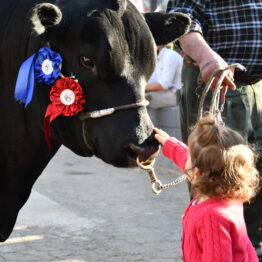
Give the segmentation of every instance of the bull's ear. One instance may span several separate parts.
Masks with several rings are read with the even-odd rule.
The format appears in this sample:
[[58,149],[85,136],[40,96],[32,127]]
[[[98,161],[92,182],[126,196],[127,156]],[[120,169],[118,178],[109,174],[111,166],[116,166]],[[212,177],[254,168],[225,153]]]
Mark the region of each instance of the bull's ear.
[[154,38],[157,45],[164,45],[173,41],[181,36],[186,33],[187,30],[190,24],[190,19],[187,15],[180,13],[175,13],[169,14],[154,12],[156,13],[145,13],[144,16],[147,23],[152,33]]
[[39,35],[43,34],[46,30],[46,29],[57,25],[61,22],[62,18],[62,13],[60,9],[55,5],[48,3],[44,3],[40,4],[37,4],[32,10],[31,15],[31,19],[33,26],[33,30]]
[[127,7],[127,0],[114,0],[112,1],[113,7],[112,9],[118,12],[120,16],[124,13]]

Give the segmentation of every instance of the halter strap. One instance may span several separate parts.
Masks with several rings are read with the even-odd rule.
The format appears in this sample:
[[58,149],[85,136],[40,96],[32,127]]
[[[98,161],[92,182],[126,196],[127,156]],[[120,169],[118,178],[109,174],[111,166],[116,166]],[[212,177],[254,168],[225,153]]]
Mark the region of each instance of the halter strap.
[[136,103],[133,103],[105,109],[93,111],[91,112],[84,112],[82,111],[79,116],[79,119],[83,121],[82,124],[82,134],[83,140],[87,148],[91,151],[92,151],[92,148],[89,143],[86,136],[85,132],[85,128],[86,122],[82,120],[98,118],[113,114],[114,112],[128,109],[132,109],[145,106],[145,107],[150,103],[146,100],[144,100],[144,101]]
[[132,109],[145,106],[145,107],[150,103],[146,100],[142,102],[128,104],[115,107],[108,108],[106,109],[98,110],[90,112],[84,112],[82,111],[79,116],[79,119],[82,120],[97,118],[103,117],[109,115],[110,115],[117,111],[120,111],[128,109]]

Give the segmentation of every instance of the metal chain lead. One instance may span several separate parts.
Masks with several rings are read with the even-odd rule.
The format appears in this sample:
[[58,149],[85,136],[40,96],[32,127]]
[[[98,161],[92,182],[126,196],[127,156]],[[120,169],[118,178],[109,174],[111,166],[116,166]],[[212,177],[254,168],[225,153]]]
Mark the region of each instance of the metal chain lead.
[[179,184],[187,179],[187,176],[186,175],[182,175],[180,176],[172,182],[171,182],[167,184],[162,185],[161,184],[160,189],[167,189],[173,186],[175,186]]
[[140,162],[138,158],[137,159],[137,165],[142,169],[147,171],[149,175],[151,182],[151,188],[153,192],[153,193],[157,194],[161,193],[162,190],[167,189],[171,187],[179,184],[187,179],[186,175],[182,175],[176,179],[174,181],[167,184],[162,185],[161,181],[157,178],[153,167],[155,160],[154,160],[150,163]]

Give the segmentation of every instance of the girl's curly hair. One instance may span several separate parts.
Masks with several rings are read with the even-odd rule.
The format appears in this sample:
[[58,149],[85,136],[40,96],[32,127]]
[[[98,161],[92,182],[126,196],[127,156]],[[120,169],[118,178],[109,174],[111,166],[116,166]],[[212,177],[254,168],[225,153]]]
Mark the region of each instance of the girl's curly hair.
[[245,141],[239,133],[225,126],[217,126],[213,117],[209,115],[201,119],[193,128],[188,140],[188,143],[191,155],[192,167],[196,167],[199,169],[200,175],[193,187],[194,194],[200,193],[212,197],[218,197],[226,200],[235,199],[241,200],[243,202],[249,202],[255,195],[258,191],[260,180],[258,171],[255,166],[257,155],[254,150],[245,143]]

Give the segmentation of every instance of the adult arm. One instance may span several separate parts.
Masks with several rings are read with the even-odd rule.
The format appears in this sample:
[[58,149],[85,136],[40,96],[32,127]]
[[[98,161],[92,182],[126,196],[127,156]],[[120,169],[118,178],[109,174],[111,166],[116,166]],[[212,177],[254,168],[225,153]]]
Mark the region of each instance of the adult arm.
[[148,91],[160,91],[164,90],[163,86],[158,82],[153,83],[147,84],[145,90]]
[[153,73],[148,81],[148,82],[145,88],[145,91],[150,92],[151,90],[151,92],[164,90],[164,87],[162,86],[161,85],[158,81],[158,78],[157,69],[156,67]]
[[[167,7],[167,12],[171,13],[174,12],[181,12],[186,14],[190,17],[192,22],[188,31],[189,32],[179,39],[180,48],[181,47],[185,54],[189,56],[196,61],[200,68],[201,77],[206,84],[213,72],[217,69],[222,69],[228,64],[214,51],[213,51],[203,37],[204,33],[202,29],[202,25],[206,23],[205,18],[206,0],[186,0],[182,1],[178,0],[169,0]],[[222,84],[224,87],[227,86],[232,89],[236,89],[233,78],[233,72],[228,71],[228,74],[225,78]],[[217,80],[216,78],[211,88],[215,87]]]
[[[185,35],[179,39],[180,46],[184,52],[196,61],[199,66],[202,78],[205,83],[207,83],[213,72],[217,69],[223,69],[228,65],[216,52],[212,50],[204,39],[201,33],[197,32],[190,32]],[[222,84],[234,90],[236,87],[233,81],[233,72],[229,71],[224,80]]]

